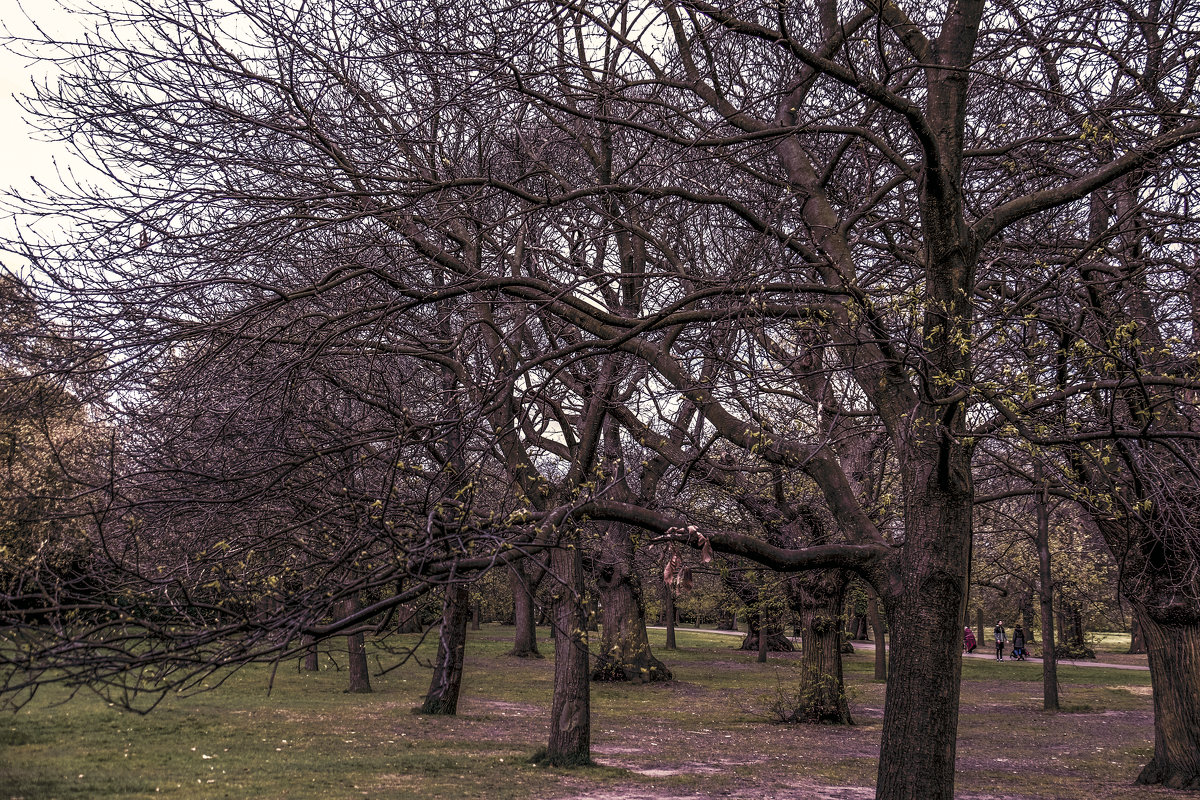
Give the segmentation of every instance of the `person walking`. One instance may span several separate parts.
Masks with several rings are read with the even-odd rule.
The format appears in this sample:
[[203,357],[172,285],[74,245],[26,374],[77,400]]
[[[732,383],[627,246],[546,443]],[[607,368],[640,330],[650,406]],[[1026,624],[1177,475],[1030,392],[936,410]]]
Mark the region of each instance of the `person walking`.
[[1022,661],[1026,660],[1025,646],[1026,642],[1025,635],[1022,627],[1019,623],[1014,626],[1012,641],[1012,658]]
[[977,641],[975,636],[968,625],[964,629],[964,648],[967,653],[972,653],[977,646]]
[[1002,621],[998,621],[994,629],[994,637],[996,648],[996,660],[1003,661],[1004,648],[1007,641],[1006,633]]

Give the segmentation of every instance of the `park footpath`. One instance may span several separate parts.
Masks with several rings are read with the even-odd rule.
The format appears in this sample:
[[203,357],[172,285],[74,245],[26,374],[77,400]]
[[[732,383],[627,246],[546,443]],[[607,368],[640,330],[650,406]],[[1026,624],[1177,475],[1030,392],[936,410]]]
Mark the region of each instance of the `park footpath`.
[[[1059,659],[1056,664],[1086,668],[1105,668],[1123,670],[1148,671],[1148,666],[1136,665],[1118,664],[1089,660],[1067,660]],[[718,634],[732,636],[745,637],[745,632],[733,631],[675,627],[676,632],[684,632]],[[994,648],[986,651],[979,647],[975,653],[963,653],[964,658],[995,660]],[[857,649],[874,651],[876,645],[872,642],[853,639],[850,643]],[[1043,659],[1027,655],[1025,661],[1029,663],[1041,663]],[[665,630],[665,626],[647,626],[655,630]],[[1004,661],[1014,661],[1010,657],[1006,657]],[[795,637],[789,637],[793,642],[798,641]]]

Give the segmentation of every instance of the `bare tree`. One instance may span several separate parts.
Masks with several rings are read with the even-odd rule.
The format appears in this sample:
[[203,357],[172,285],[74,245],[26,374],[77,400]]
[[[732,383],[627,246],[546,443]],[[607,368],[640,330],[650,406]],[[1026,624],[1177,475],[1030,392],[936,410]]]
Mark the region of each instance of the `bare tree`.
[[[36,99],[50,128],[68,130],[107,171],[104,190],[81,186],[27,208],[71,221],[77,232],[67,243],[26,244],[95,353],[109,355],[110,402],[142,421],[115,499],[101,527],[134,544],[150,510],[166,537],[172,603],[187,593],[192,622],[219,611],[231,621],[144,655],[146,665],[188,648],[206,664],[228,663],[221,636],[282,653],[294,637],[345,632],[407,599],[396,594],[332,625],[317,622],[331,600],[411,576],[424,585],[549,546],[555,598],[556,689],[548,758],[557,764],[587,761],[589,736],[579,526],[605,520],[719,548],[779,570],[847,569],[863,577],[882,600],[893,645],[877,784],[880,799],[952,797],[962,624],[971,543],[976,449],[982,436],[1076,448],[1076,463],[1107,480],[1156,486],[1185,465],[1126,445],[1147,437],[1146,387],[1196,383],[1170,366],[1037,370],[1037,381],[1014,380],[1011,335],[1030,313],[1083,309],[1073,293],[1016,292],[1014,275],[1078,272],[1091,296],[1082,330],[1103,359],[1132,330],[1123,286],[1101,280],[1094,235],[1072,238],[1080,212],[1112,191],[1118,207],[1155,207],[1189,181],[1194,138],[1192,51],[1200,26],[1191,11],[1156,7],[1146,14],[1103,0],[1086,5],[961,2],[946,6],[673,3],[382,4],[353,0],[317,9],[244,0],[221,12],[183,1],[131,3],[82,44],[62,43],[68,78]],[[826,543],[784,548],[731,528],[743,479],[777,468],[801,473],[817,488],[837,537]],[[1113,534],[1157,664],[1190,663],[1148,631],[1163,588],[1148,566],[1170,565],[1170,587],[1188,586],[1190,562],[1122,518]],[[269,544],[260,571],[207,589],[180,576],[232,536],[213,511],[253,507],[232,538]],[[1067,396],[1100,420],[1105,402],[1125,421],[1095,432],[1126,450],[1115,470],[1080,437],[1045,437],[1033,421]],[[293,576],[328,563],[343,577],[322,593],[302,588],[282,598],[301,611],[269,623],[249,612],[284,558]],[[202,365],[227,362],[245,391],[207,386],[225,413],[171,414]],[[1184,732],[1160,728],[1165,744],[1143,779],[1186,786],[1195,770],[1171,749]],[[445,442],[456,427],[488,514],[454,489]],[[1155,447],[1188,434],[1189,415],[1155,418]],[[273,418],[298,420],[276,439],[234,437]],[[621,468],[605,456],[605,430],[614,419],[625,433]],[[289,443],[252,471],[254,443]],[[1061,247],[1053,265],[1037,264],[1047,230]],[[878,452],[885,492],[862,465],[864,451]],[[310,495],[318,500],[263,528],[280,508]],[[452,373],[463,403],[444,403],[444,375]],[[447,301],[457,305],[451,330],[437,327]],[[135,575],[146,565],[131,554],[121,563]],[[197,469],[210,451],[223,469]],[[647,472],[632,476],[639,446]]]

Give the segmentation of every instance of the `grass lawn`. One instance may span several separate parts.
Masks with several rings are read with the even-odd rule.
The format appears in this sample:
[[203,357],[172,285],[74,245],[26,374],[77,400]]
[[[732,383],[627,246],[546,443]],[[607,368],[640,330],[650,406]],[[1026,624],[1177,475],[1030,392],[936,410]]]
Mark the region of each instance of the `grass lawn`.
[[[411,714],[427,687],[429,669],[413,662],[373,679],[374,694],[345,695],[344,655],[335,652],[319,673],[300,673],[292,663],[280,669],[269,697],[265,666],[242,670],[212,692],[171,698],[145,717],[120,710],[89,694],[66,700],[63,690],[45,691],[19,713],[0,716],[0,798],[478,798],[631,798],[740,797],[817,798],[872,796],[885,686],[872,678],[873,655],[868,651],[846,657],[855,727],[785,727],[766,722],[763,698],[793,685],[797,658],[791,654],[773,655],[766,665],[755,664],[754,654],[734,651],[738,639],[717,634],[679,632],[679,652],[658,652],[676,674],[675,682],[646,686],[599,684],[593,686],[593,754],[599,765],[573,771],[529,765],[528,756],[546,741],[553,659],[526,661],[506,657],[512,629],[487,626],[471,634],[459,717],[434,718]],[[1064,704],[1071,713],[1043,714],[1039,665],[966,660],[958,751],[958,797],[1075,798],[1090,800],[1187,797],[1186,793],[1130,786],[1152,749],[1153,727],[1148,673],[1060,666]],[[651,642],[661,649],[664,632],[654,630]]]

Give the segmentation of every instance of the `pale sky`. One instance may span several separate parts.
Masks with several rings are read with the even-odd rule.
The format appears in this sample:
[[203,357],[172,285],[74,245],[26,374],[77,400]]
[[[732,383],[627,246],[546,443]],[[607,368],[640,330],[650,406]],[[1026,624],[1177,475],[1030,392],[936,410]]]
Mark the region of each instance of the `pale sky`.
[[[22,119],[23,113],[13,96],[29,93],[31,80],[38,71],[45,75],[44,68],[32,67],[5,46],[0,45],[0,164],[0,193],[7,194],[11,188],[27,195],[33,188],[32,176],[39,176],[44,182],[53,183],[56,155],[61,163],[66,155],[60,145],[43,142]],[[22,8],[48,30],[57,33],[69,28],[72,20],[58,6],[56,0],[0,0],[0,19],[7,31],[20,35],[30,30]],[[0,234],[6,238],[12,233],[12,221],[6,210],[0,216]],[[12,269],[20,269],[12,254],[0,252],[0,259]]]
[[[0,142],[4,155],[0,160],[0,167],[5,185],[20,181],[28,181],[28,175],[38,167],[48,165],[55,148],[31,140],[31,132],[21,118],[21,112],[12,95],[28,93],[33,71],[24,61],[5,48],[0,49]],[[6,27],[21,32],[27,29],[21,6],[53,28],[61,28],[63,16],[52,0],[27,0],[23,4],[17,0],[0,0],[0,18]]]

